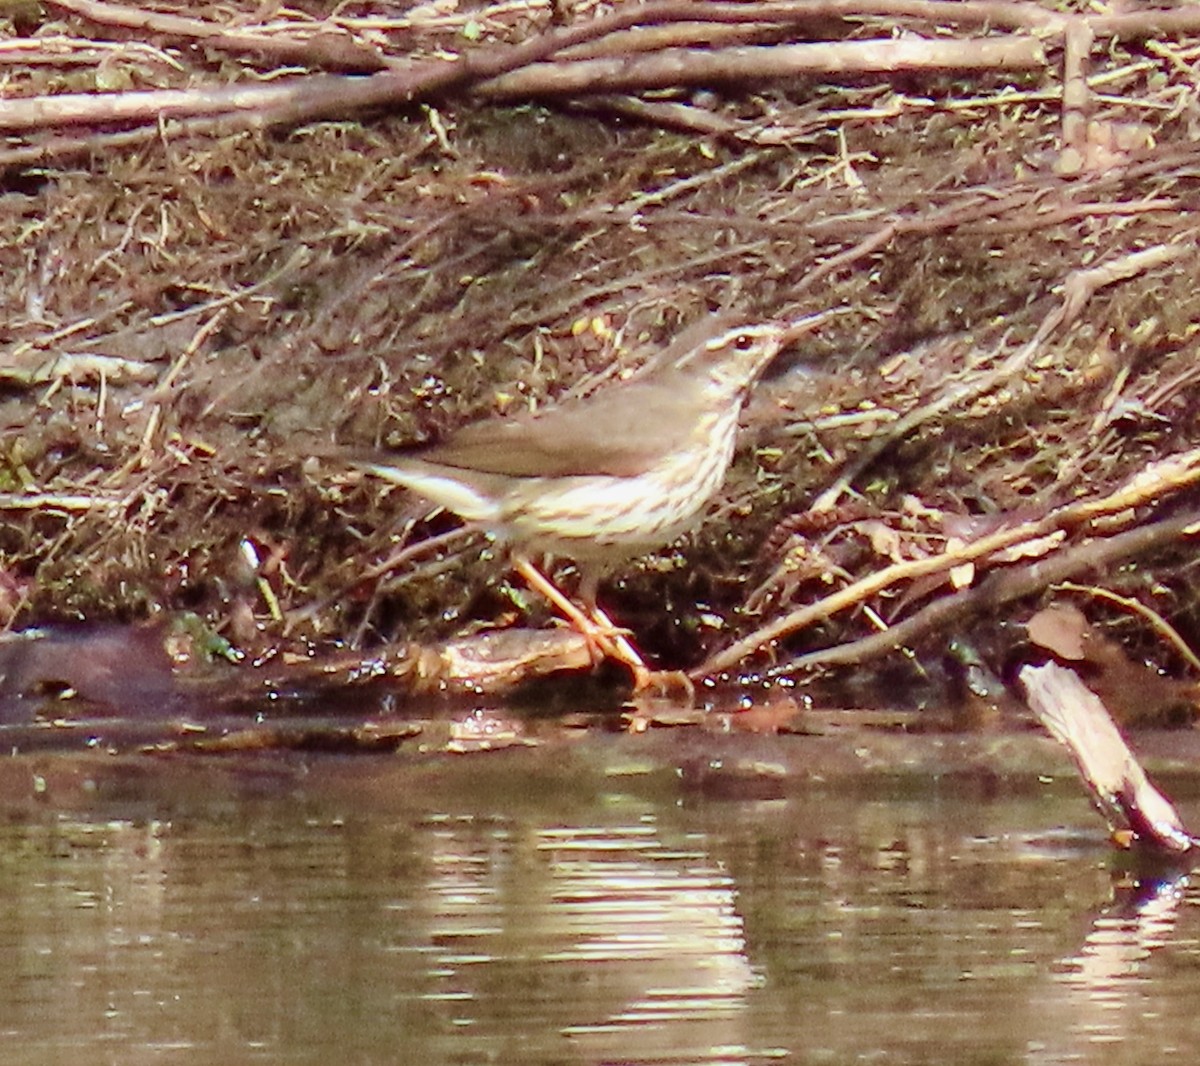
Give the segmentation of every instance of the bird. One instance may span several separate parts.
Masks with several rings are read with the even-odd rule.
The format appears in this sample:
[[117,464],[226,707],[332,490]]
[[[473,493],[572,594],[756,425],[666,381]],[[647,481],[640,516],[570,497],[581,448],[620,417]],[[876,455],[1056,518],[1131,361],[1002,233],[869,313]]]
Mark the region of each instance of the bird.
[[[512,567],[572,622],[600,654],[617,659],[632,671],[635,692],[655,685],[657,677],[626,636],[597,605],[598,583],[607,572],[671,543],[695,525],[722,486],[733,456],[739,417],[746,397],[766,367],[787,344],[812,330],[826,316],[820,313],[795,320],[747,324],[725,315],[712,315],[687,329],[640,373],[586,395],[538,411],[492,417],[464,426],[442,441],[355,463],[357,468],[412,491],[490,533],[507,546]],[[582,612],[531,561],[535,554],[572,558],[579,572]]]

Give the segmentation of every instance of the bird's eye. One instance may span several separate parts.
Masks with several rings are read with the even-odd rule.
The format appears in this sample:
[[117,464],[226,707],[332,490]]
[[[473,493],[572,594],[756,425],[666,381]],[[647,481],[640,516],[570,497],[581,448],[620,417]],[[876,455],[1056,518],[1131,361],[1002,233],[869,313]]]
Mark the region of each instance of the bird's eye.
[[734,338],[734,346],[741,351],[747,351],[753,344],[754,337],[748,333],[741,333]]

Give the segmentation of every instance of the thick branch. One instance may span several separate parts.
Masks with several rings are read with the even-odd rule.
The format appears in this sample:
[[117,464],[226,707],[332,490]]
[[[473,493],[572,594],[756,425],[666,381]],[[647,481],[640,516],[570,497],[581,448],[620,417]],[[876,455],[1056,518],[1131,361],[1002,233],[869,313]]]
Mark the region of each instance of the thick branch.
[[96,0],[49,0],[50,5],[73,13],[98,24],[151,32],[178,39],[191,40],[231,52],[256,54],[280,62],[359,72],[373,72],[385,68],[388,64],[375,50],[356,40],[339,27],[317,23],[316,32],[304,37],[270,35],[222,27],[207,21]]
[[1047,59],[1039,41],[1026,35],[957,40],[885,39],[711,49],[668,49],[651,54],[529,66],[480,85],[476,91],[492,100],[600,92],[623,92],[737,82],[753,84],[808,75],[836,76],[919,70],[957,70],[980,69],[1028,70],[1043,67]]
[[972,588],[939,599],[890,628],[855,641],[807,653],[771,669],[771,675],[797,672],[826,666],[860,664],[917,644],[929,634],[1034,594],[1071,577],[1109,567],[1174,543],[1200,521],[1200,513],[1192,513],[1143,526],[1110,537],[1093,539],[1026,566],[996,571]]

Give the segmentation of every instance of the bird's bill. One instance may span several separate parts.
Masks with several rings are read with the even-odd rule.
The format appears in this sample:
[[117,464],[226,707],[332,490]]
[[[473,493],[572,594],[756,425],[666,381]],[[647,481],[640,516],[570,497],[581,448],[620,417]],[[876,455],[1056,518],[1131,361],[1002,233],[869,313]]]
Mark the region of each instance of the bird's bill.
[[780,340],[781,346],[789,344],[809,334],[837,313],[834,308],[809,315],[781,324],[781,331]]

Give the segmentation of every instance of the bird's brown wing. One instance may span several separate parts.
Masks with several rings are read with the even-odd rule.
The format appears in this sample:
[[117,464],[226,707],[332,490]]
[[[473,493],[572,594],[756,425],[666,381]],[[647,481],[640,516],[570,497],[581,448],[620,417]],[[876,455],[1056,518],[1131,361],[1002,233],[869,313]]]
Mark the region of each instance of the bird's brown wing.
[[592,475],[629,476],[643,472],[665,453],[685,443],[700,415],[695,399],[695,384],[682,375],[665,374],[646,381],[634,381],[538,413],[493,419],[464,427],[443,442],[412,453],[423,460],[463,469],[518,477]]

